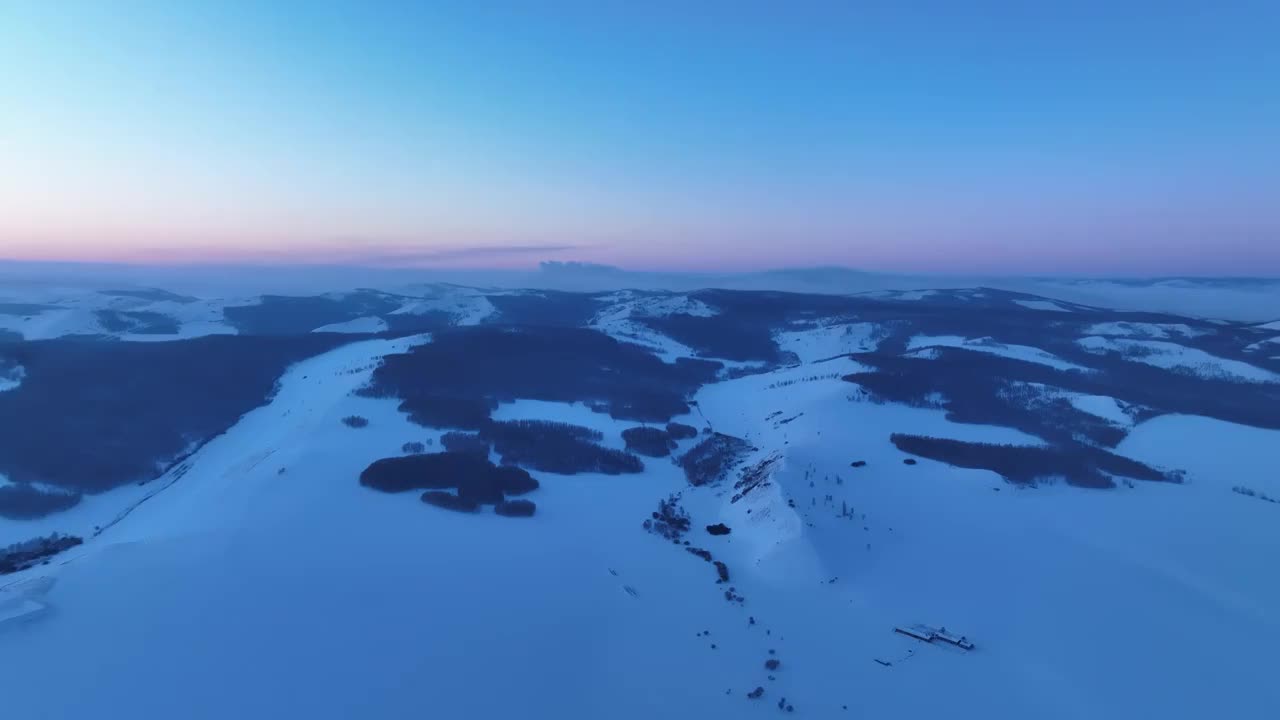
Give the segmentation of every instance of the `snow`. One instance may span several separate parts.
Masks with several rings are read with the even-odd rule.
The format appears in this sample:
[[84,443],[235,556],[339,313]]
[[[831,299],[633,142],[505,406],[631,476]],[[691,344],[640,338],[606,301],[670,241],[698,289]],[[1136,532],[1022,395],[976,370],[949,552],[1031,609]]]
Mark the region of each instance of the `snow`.
[[[98,527],[108,527],[135,508],[171,504],[197,486],[209,493],[216,482],[200,479],[195,471],[183,473],[183,466],[199,467],[205,475],[222,473],[227,478],[259,465],[268,458],[286,457],[292,449],[305,447],[321,422],[342,426],[339,419],[355,413],[369,417],[366,399],[347,396],[366,383],[381,356],[426,341],[426,335],[407,338],[354,343],[293,365],[281,379],[279,389],[269,404],[247,413],[231,430],[207,443],[193,455],[146,485],[126,485],[98,495],[85,495],[79,503],[67,511],[31,520],[0,519],[0,546],[56,532],[90,538]],[[422,428],[402,433],[406,436],[386,452],[397,455],[404,441],[431,439],[439,433]],[[367,436],[347,434],[336,442],[339,448]],[[404,424],[393,408],[386,413],[394,424]],[[346,405],[343,411],[332,409],[338,405]],[[208,499],[198,495],[194,503]]]
[[347,333],[356,334],[377,333],[386,331],[388,327],[385,321],[381,317],[370,316],[322,326],[314,329],[312,333]]
[[6,370],[0,370],[0,392],[10,391],[19,388],[25,376],[25,370],[21,365],[11,367]]
[[927,347],[903,353],[905,354],[903,355],[919,359],[936,360],[941,356],[941,351],[936,347]]
[[1016,390],[1032,389],[1035,395],[1045,401],[1065,400],[1078,410],[1106,420],[1115,425],[1126,428],[1133,425],[1134,420],[1128,411],[1128,405],[1111,396],[1086,394],[1040,383],[1012,382],[1010,388]]
[[1280,375],[1245,362],[1218,357],[1201,350],[1170,342],[1126,340],[1089,336],[1076,341],[1087,351],[1099,354],[1110,352],[1120,352],[1125,360],[1143,363],[1166,369],[1189,373],[1207,378],[1250,383],[1280,383]]
[[493,316],[498,311],[481,290],[456,286],[442,285],[427,285],[408,288],[405,292],[424,295],[408,299],[403,305],[391,314],[419,315],[435,312],[442,312],[448,314],[456,326],[471,326],[476,325]]
[[1132,425],[1133,421],[1119,401],[1110,396],[1077,394],[1069,393],[1069,400],[1073,407],[1081,411],[1097,416],[1117,425],[1126,426]]
[[601,318],[597,317],[589,326],[619,341],[639,345],[648,349],[665,362],[672,362],[683,357],[689,358],[697,356],[694,350],[671,338],[627,317],[615,317]]
[[711,317],[717,315],[717,311],[700,300],[683,294],[653,294],[625,290],[601,296],[600,300],[611,307],[602,313],[607,317],[662,317],[679,314],[701,317]]
[[[116,517],[122,510],[134,504],[155,490],[155,485],[149,484],[144,486],[127,485],[96,495],[83,495],[79,503],[67,510],[55,514],[33,519],[0,518],[0,547],[56,533],[87,538],[93,534],[96,528],[106,524]],[[9,482],[0,474],[0,488]]]
[[[133,297],[120,297],[83,290],[39,293],[21,300],[51,306],[37,313],[23,316],[0,314],[0,329],[21,333],[26,340],[42,340],[74,335],[110,335],[126,341],[157,342],[191,338],[217,334],[236,334],[235,328],[225,322],[222,309],[229,304],[237,304],[242,301],[210,300],[180,302],[169,300],[157,301]],[[99,320],[97,314],[105,310],[155,313],[168,317],[179,325],[175,334],[153,334],[108,331]]]
[[[1016,491],[988,472],[952,468],[928,461],[907,469],[887,437],[895,430],[999,443],[1004,429],[954,425],[940,412],[848,401],[838,383],[814,384],[766,395],[767,377],[754,376],[705,388],[699,395],[701,410],[717,430],[750,434],[761,455],[782,450],[786,461],[765,491],[734,504],[724,495],[708,501],[734,530],[733,542],[721,556],[732,568],[749,567],[749,612],[771,623],[783,660],[804,663],[783,694],[797,701],[844,697],[837,688],[856,688],[849,710],[868,717],[937,717],[963,706],[966,717],[1125,717],[1149,714],[1192,719],[1224,711],[1234,717],[1266,718],[1280,694],[1266,679],[1270,642],[1280,639],[1280,578],[1260,571],[1280,547],[1273,506],[1222,492],[1207,498],[1190,486],[1142,485],[1134,489],[1102,492],[1063,487]],[[916,622],[956,629],[978,644],[977,651],[963,656],[893,636],[892,627]],[[771,435],[752,418],[775,409],[805,415]],[[1174,459],[1158,452],[1168,439],[1155,443],[1153,462],[1170,466]],[[809,710],[819,717],[840,717],[825,704]],[[854,519],[838,517],[842,501],[853,507]],[[1201,461],[1213,466],[1219,454],[1200,451]],[[1234,529],[1222,521],[1222,511],[1245,527]],[[1238,692],[1203,692],[1204,687],[1241,688]],[[772,624],[778,616],[787,618],[784,632]],[[868,462],[863,468],[848,468],[853,458]],[[872,662],[875,657],[891,661],[889,669]],[[1255,454],[1275,445],[1256,442]]]
[[0,632],[6,627],[33,620],[46,611],[48,607],[43,598],[53,584],[53,580],[48,578],[36,578],[12,583],[0,583]]
[[892,297],[897,300],[911,301],[927,299],[937,294],[937,290],[912,290],[893,293]]
[[[772,443],[804,447],[812,444],[848,447],[852,456],[858,453],[846,439],[856,435],[881,437],[886,442],[892,432],[906,432],[980,442],[1032,445],[1043,444],[1039,438],[1008,428],[993,426],[953,423],[946,420],[946,412],[938,409],[913,407],[891,403],[882,404],[850,401],[858,386],[840,379],[843,375],[871,369],[850,359],[841,359],[815,367],[800,365],[718,383],[703,388],[697,395],[699,413],[713,424],[714,430],[738,436],[758,445],[766,438]],[[804,413],[794,421],[776,428],[765,419],[779,411],[784,418]]]
[[[673,362],[677,359],[696,357],[694,350],[671,338],[650,328],[639,320],[646,318],[663,317],[675,314],[683,314],[701,317],[709,317],[716,314],[715,310],[699,300],[683,295],[654,295],[622,291],[601,298],[611,304],[593,318],[589,326],[620,341],[640,345],[652,351],[666,362]],[[727,368],[747,365],[742,363],[726,363]]]
[[1250,487],[1274,497],[1280,497],[1280,474],[1276,474],[1277,450],[1280,446],[1280,431],[1251,427],[1195,415],[1164,415],[1139,424],[1119,446],[1118,451],[1135,458],[1185,470],[1189,482],[1224,490],[1237,485]]
[[1184,324],[1119,322],[1096,323],[1085,330],[1089,335],[1098,335],[1142,338],[1149,339],[1192,338],[1205,334],[1205,331],[1198,330]]
[[192,322],[182,324],[178,333],[166,335],[142,333],[115,333],[115,336],[121,340],[133,342],[159,342],[190,339],[214,335],[234,335],[239,333],[234,327],[222,322]]
[[[765,650],[731,638],[738,623],[723,617],[727,607],[706,566],[638,529],[660,498],[685,484],[670,462],[653,460],[645,477],[541,476],[537,517],[525,519],[462,515],[426,506],[412,493],[388,496],[358,486],[357,475],[374,458],[400,453],[400,444],[432,433],[408,423],[393,402],[349,395],[366,376],[349,371],[369,366],[398,340],[354,344],[301,364],[287,374],[277,397],[195,455],[192,471],[56,564],[40,570],[59,579],[48,600],[55,613],[4,637],[5,711],[15,717],[80,718],[110,707],[113,714],[135,718],[308,717],[417,717],[425,696],[440,717],[653,717],[675,708],[695,714],[741,708],[742,697],[725,697],[722,690],[755,671]],[[713,627],[726,636],[719,658],[694,636],[693,627]],[[338,419],[355,412],[371,419],[367,429],[347,429]],[[639,665],[647,692],[635,692]],[[502,692],[489,692],[493,679],[501,678]]]
[[878,344],[876,336],[877,326],[871,322],[827,325],[805,330],[790,331],[779,333],[775,339],[782,351],[794,353],[801,363],[811,363],[846,354],[874,351]]
[[1029,309],[1045,311],[1064,312],[1071,312],[1071,310],[1055,302],[1047,300],[1015,300],[1012,302]]
[[1280,344],[1280,336],[1276,337],[1265,339],[1249,345],[1245,347],[1245,351],[1255,352],[1266,349],[1268,345],[1275,344]]
[[997,343],[990,338],[970,339],[955,335],[939,336],[918,335],[909,340],[908,351],[939,347],[954,347],[987,353],[1048,366],[1060,370],[1072,370],[1090,373],[1090,369],[1064,360],[1041,349],[1028,346]]
[[1257,326],[1258,328],[1263,329],[1280,331],[1280,319],[1272,322],[1267,323]]
[[[689,488],[671,461],[646,458],[642,476],[539,475],[538,514],[526,520],[454,513],[423,505],[413,493],[385,495],[358,486],[359,470],[412,440],[438,442],[439,432],[410,424],[393,401],[355,396],[380,358],[427,338],[355,342],[289,369],[275,398],[195,453],[189,473],[150,484],[151,498],[51,564],[0,582],[41,581],[50,612],[0,627],[5,716],[59,720],[109,714],[137,719],[250,717],[368,718],[445,717],[773,718],[779,697],[795,704],[795,717],[938,717],[956,714],[997,719],[1089,717],[1271,718],[1280,696],[1271,676],[1280,636],[1280,575],[1268,571],[1280,549],[1277,506],[1229,492],[1238,483],[1280,496],[1272,468],[1280,433],[1185,416],[1166,416],[1137,425],[1118,451],[1160,466],[1186,468],[1189,482],[1092,491],[1063,486],[1016,490],[988,471],[957,469],[928,459],[908,468],[889,438],[895,431],[994,443],[1037,444],[1040,439],[1008,428],[952,423],[941,410],[857,401],[857,387],[838,378],[862,366],[846,357],[706,385],[684,422],[747,438],[755,447],[746,463],[778,458],[766,482],[735,503],[732,486]],[[727,563],[744,606],[728,603],[710,565],[639,529],[660,498],[680,490],[694,524],[688,539]],[[575,404],[521,401],[500,405],[494,417],[553,419],[596,427],[613,443],[630,424]],[[892,632],[915,623],[947,628],[977,643],[974,652],[923,644]],[[733,527],[732,535],[712,538],[701,528],[717,521]],[[370,419],[367,428],[349,429],[339,419],[355,413]],[[783,662],[772,682],[761,667],[770,656]],[[744,698],[757,684],[767,689],[759,703]]]
[[1166,279],[1114,281],[1099,279],[1044,279],[990,278],[982,282],[988,286],[1063,300],[1083,305],[1124,310],[1169,313],[1191,317],[1216,318],[1255,322],[1275,320],[1280,314],[1280,280],[1234,282],[1215,278],[1195,279]]
[[72,309],[51,309],[32,316],[0,315],[0,330],[7,330],[21,334],[27,340],[44,340],[70,335],[91,335],[108,334],[101,326],[92,310]]

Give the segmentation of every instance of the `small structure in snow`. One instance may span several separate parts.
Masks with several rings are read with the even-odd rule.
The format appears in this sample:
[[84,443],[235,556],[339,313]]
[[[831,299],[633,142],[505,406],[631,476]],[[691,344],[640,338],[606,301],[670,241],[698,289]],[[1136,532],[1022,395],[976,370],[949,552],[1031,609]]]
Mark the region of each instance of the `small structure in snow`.
[[944,626],[937,628],[921,624],[915,624],[907,626],[899,626],[894,628],[894,632],[931,644],[936,641],[952,645],[967,651],[974,649],[975,645],[964,636],[958,636],[948,631]]

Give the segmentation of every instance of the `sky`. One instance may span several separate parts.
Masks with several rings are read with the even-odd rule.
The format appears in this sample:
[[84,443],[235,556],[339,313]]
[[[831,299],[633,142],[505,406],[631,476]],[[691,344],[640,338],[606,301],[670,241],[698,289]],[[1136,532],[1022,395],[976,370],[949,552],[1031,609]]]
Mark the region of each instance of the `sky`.
[[1272,1],[884,2],[433,2],[0,0],[0,259],[176,263],[316,263],[444,267],[531,267],[544,260],[593,262],[641,270],[751,270],[780,267],[839,266],[886,272],[1280,275],[1280,3]]

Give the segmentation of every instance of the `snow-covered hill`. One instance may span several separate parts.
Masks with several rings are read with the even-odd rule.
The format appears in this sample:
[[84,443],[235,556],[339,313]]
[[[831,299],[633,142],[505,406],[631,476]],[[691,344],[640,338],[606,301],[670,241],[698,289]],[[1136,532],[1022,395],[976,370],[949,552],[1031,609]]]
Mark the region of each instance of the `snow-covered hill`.
[[[12,717],[77,718],[109,713],[129,718],[350,717],[706,718],[801,717],[1271,718],[1280,696],[1269,675],[1280,636],[1280,576],[1266,571],[1280,547],[1280,492],[1273,473],[1280,422],[1268,400],[1280,387],[1243,349],[1256,331],[1173,317],[1136,317],[987,292],[831,300],[767,295],[614,293],[577,299],[467,292],[452,319],[435,335],[395,331],[394,314],[444,312],[393,296],[352,300],[362,314],[301,330],[372,332],[289,367],[269,400],[155,479],[90,496],[68,511],[31,520],[0,520],[0,545],[60,531],[86,539],[43,563],[0,577],[0,706]],[[362,473],[379,459],[442,451],[450,433],[472,432],[496,462],[508,452],[484,435],[487,422],[550,421],[588,428],[607,452],[627,452],[637,426],[670,435],[671,456],[643,456],[639,474],[533,470],[533,518],[451,511],[420,502],[417,492],[384,493],[361,484]],[[1185,372],[1120,343],[1168,344],[1255,369],[1252,382]],[[414,411],[479,398],[484,422],[428,428]],[[285,306],[269,300],[257,327],[332,314],[332,303]],[[971,651],[894,632],[918,623],[968,639]],[[675,541],[651,530],[680,511],[690,519]],[[938,457],[903,452],[903,436],[929,438]],[[708,374],[695,358],[745,357]],[[697,385],[677,406],[669,401],[678,382]],[[511,369],[500,378],[471,373],[503,363]],[[482,354],[511,346],[527,351],[495,359]],[[1077,487],[1099,473],[1110,488]],[[1037,464],[1032,483],[1017,463]]]

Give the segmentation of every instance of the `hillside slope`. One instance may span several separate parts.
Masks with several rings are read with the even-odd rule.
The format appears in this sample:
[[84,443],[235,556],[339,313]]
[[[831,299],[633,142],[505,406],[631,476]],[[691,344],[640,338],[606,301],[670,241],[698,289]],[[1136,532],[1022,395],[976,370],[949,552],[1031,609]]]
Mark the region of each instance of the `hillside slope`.
[[[0,544],[58,531],[86,539],[49,561],[0,578],[0,664],[5,668],[2,707],[14,717],[81,718],[103,712],[133,718],[305,717],[752,718],[928,717],[1047,718],[1270,718],[1280,699],[1270,675],[1280,641],[1280,576],[1266,571],[1280,549],[1280,495],[1271,466],[1280,437],[1268,400],[1275,384],[1206,377],[1076,347],[1102,312],[1018,305],[1028,299],[940,292],[927,297],[839,301],[715,293],[658,301],[625,294],[617,308],[582,317],[607,335],[561,326],[582,309],[564,297],[537,301],[557,308],[556,322],[354,339],[288,368],[269,401],[152,482],[91,497],[65,514],[1,526]],[[416,492],[383,492],[361,484],[362,472],[382,459],[464,446],[495,462],[521,465],[537,480],[532,518],[455,511],[425,504]],[[557,465],[553,473],[498,432],[530,427],[570,435],[587,447],[625,455],[639,435],[669,439],[670,456],[644,454],[641,472],[608,475]],[[667,420],[633,421],[604,401],[628,391],[635,372],[646,391],[657,377],[688,411]],[[430,402],[447,388],[485,412],[467,432],[423,421],[396,391]],[[1185,340],[1238,363],[1251,330],[1228,328]],[[910,456],[899,449],[903,434],[958,444],[963,457]],[[918,623],[967,638],[971,651],[896,633]],[[534,348],[458,368],[460,347]],[[693,353],[777,356],[753,362],[688,364]],[[678,332],[712,329],[697,348],[662,333],[665,317]],[[1082,457],[1106,484],[1083,487],[1074,461]],[[614,333],[640,335],[652,356],[609,339]],[[1027,475],[1007,470],[1009,458],[1038,458]],[[370,393],[370,383],[392,371],[400,386]]]

